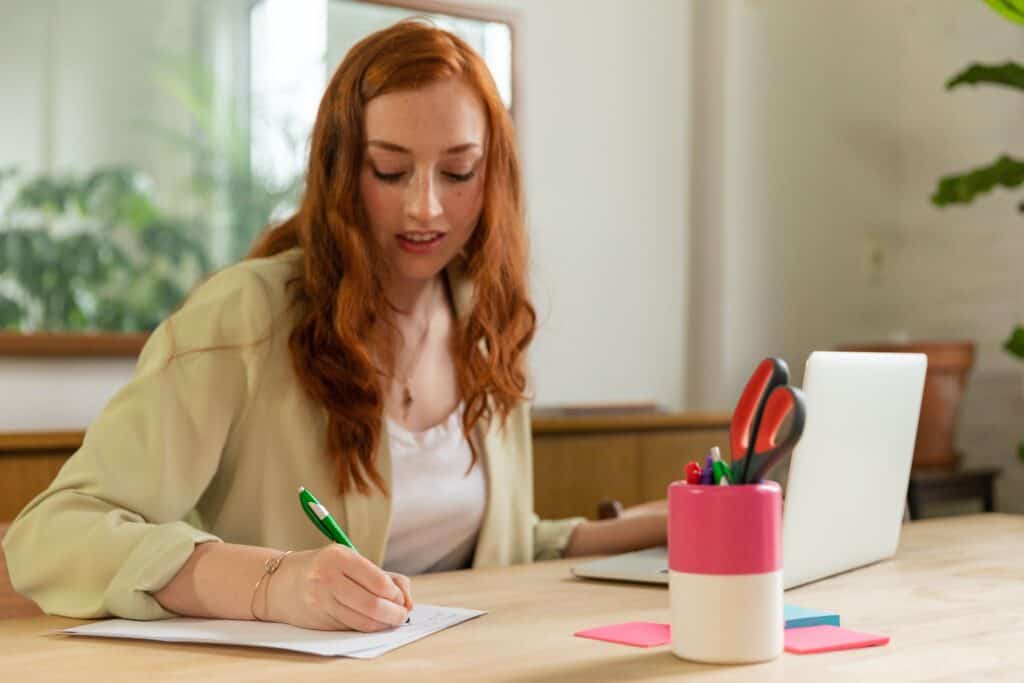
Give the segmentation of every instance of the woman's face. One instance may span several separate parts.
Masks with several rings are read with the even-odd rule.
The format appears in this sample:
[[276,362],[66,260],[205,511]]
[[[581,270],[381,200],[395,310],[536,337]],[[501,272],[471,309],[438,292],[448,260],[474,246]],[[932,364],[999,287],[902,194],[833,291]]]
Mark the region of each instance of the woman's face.
[[413,90],[389,93],[372,99],[367,105],[365,119],[367,145],[360,175],[361,197],[374,235],[380,244],[391,269],[391,276],[400,280],[424,280],[436,276],[464,246],[478,222],[482,208],[488,130],[483,106],[471,88],[460,80],[451,79]]

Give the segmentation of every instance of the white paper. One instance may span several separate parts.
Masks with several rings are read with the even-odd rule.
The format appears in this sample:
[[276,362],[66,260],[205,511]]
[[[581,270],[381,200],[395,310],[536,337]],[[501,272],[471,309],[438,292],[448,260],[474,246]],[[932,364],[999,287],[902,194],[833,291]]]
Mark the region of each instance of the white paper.
[[416,605],[409,615],[410,622],[390,630],[376,633],[310,630],[280,623],[214,619],[178,618],[150,621],[112,619],[66,629],[68,634],[103,637],[154,640],[169,642],[189,642],[275,648],[327,656],[343,656],[365,659],[373,658],[447,628],[482,615],[484,611],[461,608],[426,605]]

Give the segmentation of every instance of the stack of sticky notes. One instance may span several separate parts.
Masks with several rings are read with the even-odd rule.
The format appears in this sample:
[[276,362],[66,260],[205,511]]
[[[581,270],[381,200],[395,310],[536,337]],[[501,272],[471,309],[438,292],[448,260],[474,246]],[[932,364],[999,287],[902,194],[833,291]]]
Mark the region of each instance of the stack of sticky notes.
[[574,636],[640,647],[650,647],[663,645],[671,642],[670,625],[652,622],[627,622],[577,631]]
[[[840,627],[840,616],[835,613],[785,604],[784,613],[785,625],[784,646],[786,651],[795,654],[807,654],[882,645],[889,643],[889,637],[850,630]],[[577,631],[574,636],[640,647],[653,647],[671,643],[670,625],[652,622],[627,622]]]
[[784,647],[787,652],[798,654],[808,654],[884,645],[889,642],[889,637],[855,631],[831,625],[818,625],[814,626],[786,629],[784,637]]
[[889,643],[889,637],[865,633],[841,628],[839,614],[790,605],[785,605],[785,624],[784,647],[787,652],[798,654],[807,654],[882,645]]
[[838,614],[824,611],[787,604],[784,607],[784,613],[785,629],[802,628],[821,625],[840,626],[840,618]]

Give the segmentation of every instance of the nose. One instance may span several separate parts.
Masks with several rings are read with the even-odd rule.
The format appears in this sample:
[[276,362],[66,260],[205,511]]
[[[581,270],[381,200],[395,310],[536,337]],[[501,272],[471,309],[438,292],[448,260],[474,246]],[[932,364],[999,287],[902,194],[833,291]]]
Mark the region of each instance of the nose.
[[417,171],[407,187],[405,199],[405,211],[407,216],[419,223],[428,224],[434,219],[441,215],[442,211],[440,200],[437,194],[437,185],[429,171]]

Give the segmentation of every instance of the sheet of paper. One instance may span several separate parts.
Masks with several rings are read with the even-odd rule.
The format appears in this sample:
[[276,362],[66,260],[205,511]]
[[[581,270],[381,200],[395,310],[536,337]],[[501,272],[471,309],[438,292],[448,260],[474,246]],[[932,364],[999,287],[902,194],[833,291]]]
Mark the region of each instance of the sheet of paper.
[[266,622],[186,618],[146,621],[111,619],[66,629],[66,633],[77,635],[152,640],[168,642],[189,642],[276,648],[326,656],[343,656],[366,659],[374,657],[486,613],[478,610],[420,604],[410,612],[408,623],[391,630],[377,633],[365,633],[345,631],[323,631],[304,629],[284,624]]

